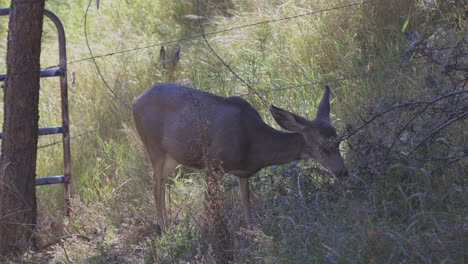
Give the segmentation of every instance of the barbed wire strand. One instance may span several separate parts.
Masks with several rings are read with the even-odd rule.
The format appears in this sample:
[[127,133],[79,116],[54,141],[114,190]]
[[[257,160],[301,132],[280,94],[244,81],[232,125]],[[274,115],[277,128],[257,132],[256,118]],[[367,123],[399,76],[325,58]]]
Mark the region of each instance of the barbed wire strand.
[[[85,40],[90,56],[90,57],[80,60],[74,62],[89,60],[92,61],[100,78],[104,84],[105,88],[110,92],[112,96],[128,109],[131,109],[131,105],[124,100],[110,87],[97,63],[96,59],[105,56],[95,56],[92,50],[89,42],[87,24],[87,20],[92,0],[89,0],[84,17],[84,24],[83,22]],[[197,19],[202,33],[194,37],[203,37],[206,44],[209,49],[226,68],[247,87],[250,92],[254,94],[261,100],[265,107],[269,107],[265,99],[256,92],[254,88],[236,73],[215,51],[209,43],[207,39],[200,19],[199,8],[199,0],[197,0]],[[359,2],[354,2],[344,5],[321,10],[308,12],[293,16],[259,22],[237,27],[234,29],[239,29],[252,26],[281,21],[288,20],[318,13],[350,7],[374,1],[375,0],[366,0]],[[132,49],[130,50],[105,54],[109,56],[142,49],[157,46],[156,44],[144,47]],[[214,32],[210,34],[219,34],[222,32],[228,32],[225,29],[224,31]],[[170,43],[177,42],[173,40],[168,42]],[[72,62],[66,63],[71,65]]]
[[85,12],[83,26],[84,24],[84,34],[87,47],[91,57],[90,57],[93,63],[100,78],[104,84],[106,88],[116,100],[120,101],[120,103],[129,109],[131,109],[130,105],[124,100],[116,94],[116,93],[110,86],[107,82],[99,67],[97,63],[90,45],[87,30],[87,20],[88,14],[91,4],[93,0],[89,0],[87,8]]
[[[399,62],[391,66],[359,74],[349,74],[331,79],[320,81],[301,84],[266,90],[259,90],[258,93],[266,93],[302,88],[307,86],[338,82],[355,78],[366,77],[383,72],[388,75],[397,70],[399,70],[424,63],[424,61],[420,62],[411,62],[404,64],[402,60],[399,60]],[[381,117],[386,114],[395,110],[413,105],[433,103],[430,101],[409,101],[394,105],[380,112],[375,114],[367,120],[363,119],[363,123],[355,129],[347,133],[340,138],[339,141],[344,141],[352,137],[358,132],[366,127],[376,119]],[[109,126],[96,129],[89,130],[71,137],[71,139],[79,138],[85,135],[118,125],[124,122],[130,121],[131,117],[120,121]],[[468,93],[468,91],[462,90],[460,91],[454,91],[440,96],[434,99],[437,101],[444,98],[458,95]],[[53,146],[62,143],[62,141],[56,141],[51,143],[37,147],[40,149]],[[251,93],[243,93],[238,96],[244,96],[251,95]],[[450,59],[446,59],[447,62]],[[388,66],[388,63],[384,64]]]
[[[388,67],[360,74],[350,74],[346,76],[337,77],[333,79],[326,80],[290,86],[267,90],[259,90],[258,93],[265,93],[302,88],[307,86],[330,83],[336,82],[340,82],[346,80],[354,78],[364,77],[368,76],[382,72],[388,71],[388,69],[403,69],[407,67],[414,66],[420,64],[414,62],[403,65],[399,63],[391,67]],[[340,141],[346,140],[352,136],[365,127],[375,119],[380,117],[388,112],[395,110],[394,108],[398,108],[406,106],[411,104],[415,104],[417,102],[406,102],[394,106],[388,111],[388,109],[376,114],[374,117],[368,120],[364,120],[364,124],[360,126],[356,129],[344,136]],[[116,122],[109,126],[96,129],[89,130],[81,133],[75,136],[72,136],[71,139],[79,138],[85,135],[118,125],[124,122],[130,121],[131,117],[117,122]],[[56,141],[39,147],[37,148],[44,148],[56,145],[62,143],[62,141]],[[466,92],[457,92],[449,94],[450,96]],[[238,96],[243,96],[252,95],[251,93],[245,93]]]
[[[363,0],[365,1],[353,2],[342,5],[314,11],[310,11],[296,15],[283,17],[275,19],[267,20],[239,26],[221,30],[205,33],[205,37],[206,36],[216,35],[250,27],[290,20],[311,15],[337,10],[348,8],[355,6],[366,4],[370,3],[376,0]],[[203,34],[195,35],[161,42],[139,47],[132,48],[108,53],[79,59],[72,61],[67,62],[67,65],[74,64],[95,59],[117,55],[141,50],[148,49],[181,42],[203,37]],[[46,69],[56,68],[61,65],[52,65],[45,68]]]
[[268,104],[265,99],[261,95],[256,92],[254,88],[241,77],[221,58],[209,43],[204,32],[204,29],[201,20],[200,12],[199,8],[200,8],[199,0],[197,0],[197,5],[196,9],[197,13],[197,20],[204,40],[206,45],[211,52],[231,73],[247,87],[249,91],[257,96],[262,102],[266,108],[268,108]]
[[[67,65],[85,61],[92,60],[96,68],[99,75],[106,87],[113,96],[123,104],[129,108],[131,107],[118,96],[110,87],[103,75],[95,59],[131,52],[179,42],[197,38],[203,37],[208,46],[211,47],[207,42],[206,36],[219,34],[259,25],[284,21],[324,12],[342,9],[373,2],[375,0],[368,0],[357,2],[353,2],[348,4],[315,11],[311,11],[297,15],[284,17],[276,19],[267,20],[231,28],[207,33],[205,33],[201,25],[202,34],[159,43],[141,47],[130,49],[94,56],[94,55],[90,46],[87,31],[87,17],[92,0],[89,0],[84,18],[84,33],[87,46],[91,56],[89,57],[69,62],[67,62]],[[75,139],[101,130],[105,128],[99,128],[86,131],[70,138],[71,139]],[[47,148],[61,143],[61,141],[56,141],[51,143],[39,146],[38,149]],[[311,85],[313,84],[306,84],[287,87],[285,89],[293,89]],[[256,92],[253,88],[244,81],[243,81],[251,92]],[[257,93],[257,95],[267,107],[266,100]],[[239,80],[244,80],[228,67],[231,71]],[[216,52],[211,48],[213,53],[224,63],[224,62],[216,53]],[[59,65],[54,65],[52,66],[46,67],[46,69],[57,67]],[[131,119],[126,119],[119,122],[119,123],[128,121]],[[197,18],[199,19],[198,13],[199,11],[197,6]],[[337,78],[337,80],[342,80],[345,78]],[[197,0],[197,5],[199,4],[199,1]]]
[[[96,132],[114,127],[125,122],[127,122],[131,120],[131,118],[128,118],[115,122],[105,127],[101,127],[84,131],[84,132],[78,134],[70,137],[70,139],[74,139],[79,138],[86,135]],[[64,141],[61,140],[58,140],[53,142],[38,146],[38,150],[39,149],[45,148],[60,144]]]
[[[70,64],[92,59],[97,67],[97,65],[94,59],[143,49],[176,42],[193,38],[203,37],[209,48],[210,46],[205,36],[218,34],[238,29],[269,23],[287,20],[313,14],[349,7],[366,3],[373,2],[373,0],[367,0],[369,1],[354,2],[346,5],[315,11],[305,13],[293,16],[259,22],[228,29],[224,30],[207,33],[204,33],[204,29],[200,23],[202,34],[186,38],[164,42],[143,47],[139,47],[134,49],[111,53],[97,56],[93,56],[91,49],[90,51],[92,57],[70,62]],[[254,94],[262,99],[263,103],[266,104],[263,98],[257,92],[264,93],[284,90],[301,88],[306,86],[315,85],[323,83],[336,82],[367,75],[374,74],[378,72],[385,71],[389,69],[388,67],[380,70],[375,70],[370,73],[358,74],[352,74],[345,76],[338,77],[332,80],[328,80],[309,83],[267,90],[256,91],[234,72],[230,69],[228,65],[223,62],[228,69],[249,88],[251,92],[239,95],[244,96]],[[388,109],[376,114],[370,121],[368,120],[357,129],[343,137],[341,140],[345,140],[351,137],[359,130],[365,127],[373,120],[388,112]],[[100,130],[105,128],[100,128],[98,129],[88,130],[71,138],[78,138],[83,136]],[[38,147],[43,148],[55,145],[62,142],[58,141]],[[199,1],[197,0],[197,18],[201,24],[199,13]],[[211,47],[211,51],[222,61],[222,60]],[[120,121],[119,123],[129,121],[129,119]],[[415,65],[413,63],[406,65],[407,66]],[[401,104],[396,106],[396,108],[400,108]],[[99,75],[103,78],[102,74]],[[414,103],[413,101],[408,103]]]

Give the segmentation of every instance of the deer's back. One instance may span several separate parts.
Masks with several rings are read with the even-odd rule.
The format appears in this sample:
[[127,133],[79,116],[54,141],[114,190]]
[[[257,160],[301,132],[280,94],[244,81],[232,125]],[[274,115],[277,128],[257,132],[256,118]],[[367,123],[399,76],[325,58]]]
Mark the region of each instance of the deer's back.
[[266,125],[256,110],[246,101],[239,97],[222,97],[209,93],[184,87],[173,83],[160,83],[151,87],[136,99],[133,106],[133,111],[136,127],[151,157],[151,152],[166,153],[182,164],[197,167],[202,167],[206,158],[221,161],[226,170],[235,169],[242,166],[248,156],[249,147],[255,139],[255,132],[263,129]]

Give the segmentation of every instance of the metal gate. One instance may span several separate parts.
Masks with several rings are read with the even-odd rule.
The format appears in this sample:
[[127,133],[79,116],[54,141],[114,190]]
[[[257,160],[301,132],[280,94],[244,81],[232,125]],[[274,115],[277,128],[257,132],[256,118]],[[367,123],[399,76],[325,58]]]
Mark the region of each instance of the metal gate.
[[[39,136],[55,134],[62,134],[63,156],[63,175],[36,178],[36,185],[45,185],[62,183],[64,187],[64,213],[66,216],[70,216],[71,210],[70,205],[71,185],[71,160],[70,143],[69,122],[68,99],[67,72],[66,47],[66,42],[64,29],[62,24],[58,17],[49,10],[45,10],[44,15],[50,19],[54,24],[57,30],[58,37],[59,59],[58,67],[40,71],[40,78],[51,77],[60,77],[61,105],[61,112],[62,122],[61,126],[56,126],[39,128],[38,134]],[[0,8],[0,16],[5,16],[9,15],[9,8]],[[6,74],[0,74],[0,81],[4,82],[6,78]],[[2,139],[2,133],[0,133],[0,139]]]

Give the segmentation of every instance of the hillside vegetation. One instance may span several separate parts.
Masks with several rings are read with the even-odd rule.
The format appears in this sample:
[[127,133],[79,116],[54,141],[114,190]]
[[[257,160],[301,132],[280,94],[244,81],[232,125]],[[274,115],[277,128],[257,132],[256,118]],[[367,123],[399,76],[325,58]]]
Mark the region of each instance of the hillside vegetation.
[[[467,78],[468,70],[467,6],[461,1],[403,0],[371,1],[350,5],[351,1],[339,0],[293,1],[201,0],[197,17],[197,1],[152,1],[146,0],[120,1],[100,1],[100,8],[84,0],[65,1],[49,0],[45,7],[58,15],[65,27],[67,38],[72,144],[72,173],[75,195],[73,199],[73,217],[64,219],[61,215],[63,191],[60,186],[38,187],[39,213],[37,236],[40,249],[21,256],[22,262],[81,263],[214,263],[222,254],[203,224],[205,183],[203,173],[185,168],[177,169],[168,185],[172,226],[166,234],[160,235],[156,222],[152,188],[151,167],[135,130],[129,107],[136,96],[156,82],[173,81],[224,96],[240,95],[250,102],[270,125],[277,127],[262,100],[313,119],[325,85],[332,89],[331,111],[333,124],[343,138],[341,149],[350,173],[348,178],[338,180],[313,161],[303,161],[264,169],[251,180],[253,229],[245,229],[237,184],[234,178],[227,176],[222,180],[224,214],[229,233],[233,263],[464,263],[466,225],[468,130],[466,119],[468,108]],[[60,136],[48,136],[40,138],[40,147],[38,159],[38,176],[62,174]],[[42,126],[60,124],[58,80],[44,79],[41,83],[40,122]],[[44,23],[42,68],[58,64],[56,33],[51,22],[46,19]],[[0,55],[5,59],[8,18],[2,17],[0,21]],[[232,74],[210,50],[201,34],[200,23],[211,47],[255,92]],[[160,60],[160,49],[164,44],[170,66],[163,67]],[[179,62],[172,56],[180,44],[181,50]],[[0,6],[7,7],[10,1],[0,0]],[[0,62],[0,72],[6,67]]]

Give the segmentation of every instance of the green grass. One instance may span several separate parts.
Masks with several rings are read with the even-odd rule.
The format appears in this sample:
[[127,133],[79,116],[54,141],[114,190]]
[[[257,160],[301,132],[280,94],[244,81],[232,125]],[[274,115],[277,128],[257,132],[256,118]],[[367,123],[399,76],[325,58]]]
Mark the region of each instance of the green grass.
[[[463,263],[463,254],[466,191],[465,186],[466,158],[445,167],[446,160],[424,161],[424,158],[466,155],[467,122],[456,122],[417,149],[418,160],[407,153],[447,117],[440,109],[455,105],[456,101],[444,100],[404,127],[419,109],[404,108],[382,116],[344,142],[341,146],[352,177],[342,180],[333,179],[311,160],[266,169],[251,179],[254,230],[245,230],[236,181],[228,175],[223,179],[225,220],[232,238],[235,263]],[[38,187],[40,222],[51,221],[59,223],[54,235],[81,234],[90,237],[90,246],[77,237],[56,248],[55,260],[63,262],[104,263],[111,261],[156,263],[213,263],[217,254],[202,226],[204,183],[202,173],[184,170],[188,177],[182,177],[177,169],[170,184],[171,218],[174,224],[166,235],[159,236],[155,221],[151,169],[131,119],[131,111],[121,100],[130,105],[134,98],[153,83],[166,80],[158,62],[160,45],[98,58],[96,62],[109,87],[105,85],[92,61],[76,61],[90,56],[83,33],[83,21],[88,1],[47,1],[46,7],[58,15],[65,27],[69,60],[70,110],[74,188],[77,196],[72,202],[76,212],[72,218],[61,221],[62,191],[60,186]],[[341,134],[356,128],[373,115],[401,102],[432,99],[443,93],[464,88],[454,86],[450,78],[463,78],[461,70],[451,76],[444,75],[441,67],[426,60],[413,57],[406,60],[414,64],[403,67],[399,64],[408,46],[401,31],[421,33],[426,40],[444,32],[446,41],[433,43],[453,44],[467,34],[461,6],[441,3],[435,6],[419,1],[391,0],[368,4],[249,27],[206,37],[221,58],[268,102],[313,119],[325,83],[333,89],[332,119]],[[225,96],[246,94],[250,91],[212,55],[202,38],[188,38],[201,33],[195,15],[194,1],[102,1],[99,11],[92,4],[87,17],[89,43],[95,55],[108,54],[183,38],[181,59],[175,75],[178,81],[189,79],[201,89]],[[348,2],[338,1],[291,1],[282,3],[269,1],[201,1],[206,33],[337,6]],[[40,125],[59,125],[58,81],[48,79],[41,82]],[[37,174],[42,176],[61,174],[61,145],[39,150]],[[49,21],[44,25],[42,67],[57,64],[55,31]],[[277,127],[258,96],[251,94],[244,96],[272,126]],[[0,55],[5,58],[7,18],[0,18]],[[50,136],[40,139],[40,144],[47,144],[61,138]],[[233,5],[227,14],[222,6],[213,3]],[[287,90],[277,88],[310,84]],[[0,0],[0,6],[7,6],[10,1]],[[37,253],[23,262],[30,261],[42,253]],[[114,98],[110,89],[121,99]]]

